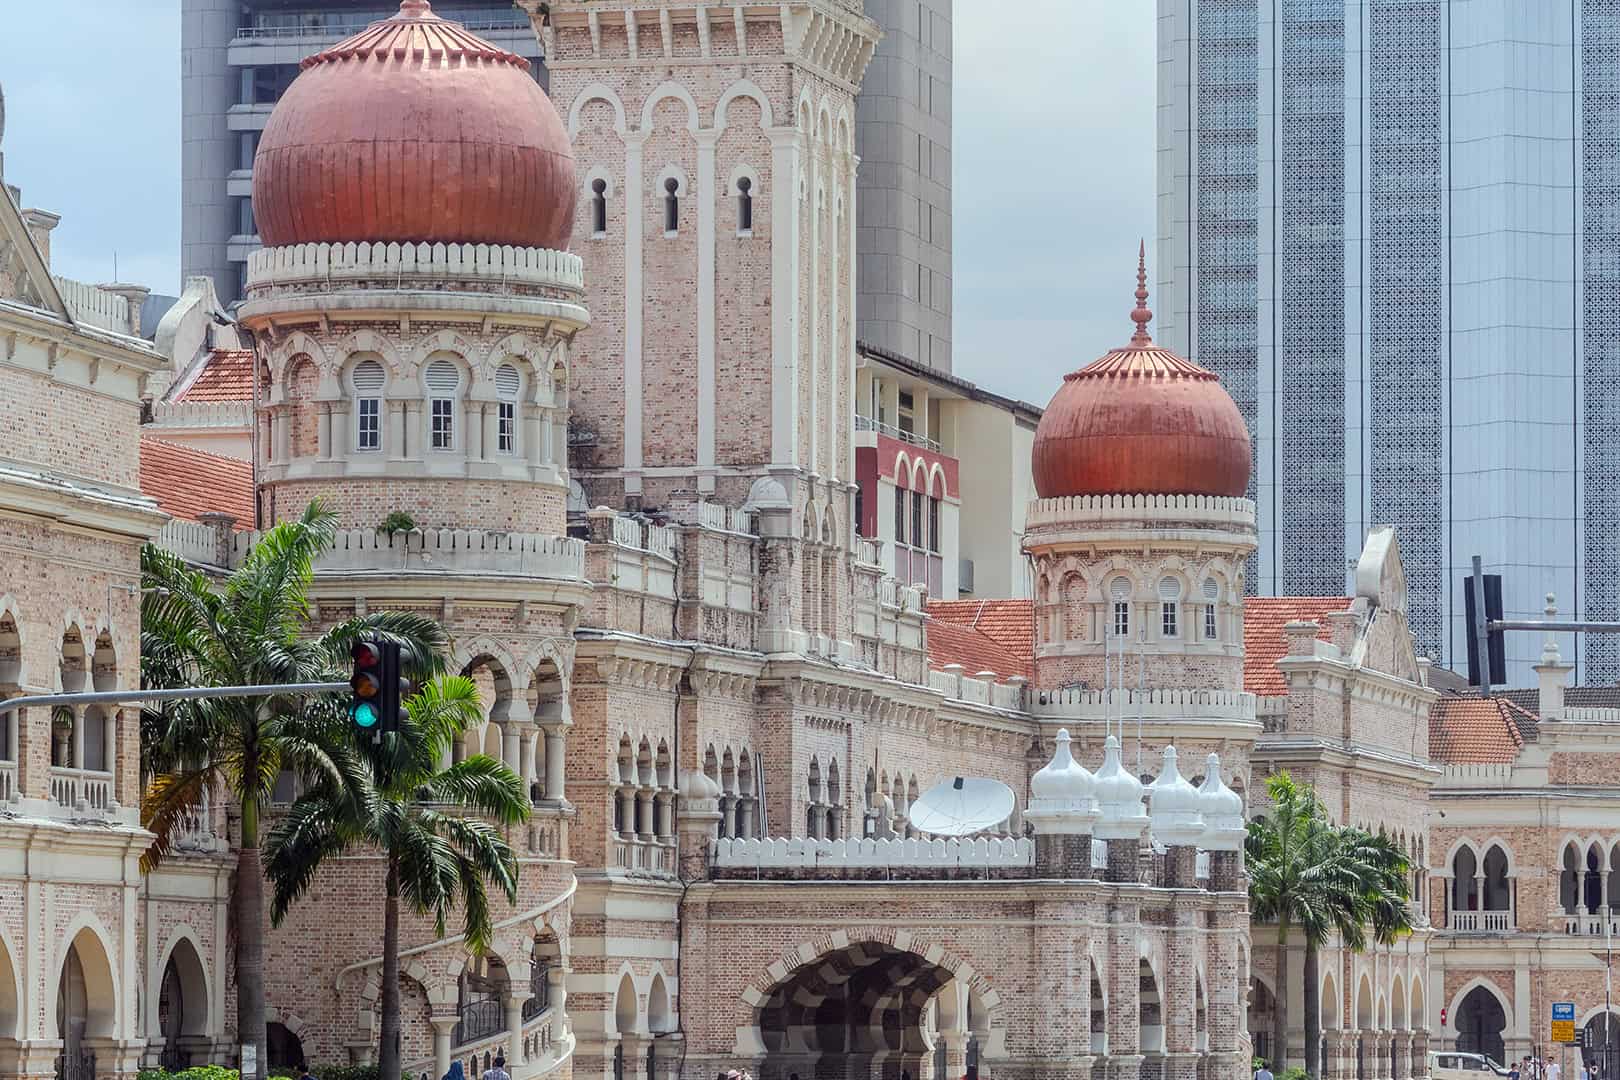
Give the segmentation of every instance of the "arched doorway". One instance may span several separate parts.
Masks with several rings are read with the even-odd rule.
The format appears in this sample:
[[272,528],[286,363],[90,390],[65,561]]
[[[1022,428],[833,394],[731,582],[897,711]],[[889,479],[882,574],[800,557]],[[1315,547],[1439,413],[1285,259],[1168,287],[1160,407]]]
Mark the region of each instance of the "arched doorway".
[[1249,1000],[1247,1012],[1247,1029],[1250,1034],[1255,1056],[1271,1063],[1275,1061],[1272,1042],[1276,1004],[1274,995],[1268,985],[1257,977],[1251,976]]
[[1505,1009],[1497,996],[1484,986],[1475,986],[1463,999],[1456,1012],[1457,1041],[1456,1047],[1459,1051],[1481,1053],[1500,1064],[1505,1056],[1503,1035],[1506,1025]]
[[[930,1001],[953,979],[951,971],[918,955],[880,942],[861,942],[822,955],[775,986],[757,1014],[761,1039],[767,1051],[759,1080],[786,1080],[795,1073],[802,1077],[883,1075],[921,1077],[927,1050],[922,1024]],[[975,1025],[970,998],[968,1024]],[[970,1072],[978,1062],[969,1061]]]
[[208,1045],[208,997],[203,965],[191,941],[183,938],[176,943],[167,960],[159,986],[156,1023],[152,1030],[152,1039],[159,1043],[159,1065],[168,1071],[178,1072],[194,1064],[206,1064]]
[[269,1069],[298,1069],[306,1064],[304,1052],[300,1038],[281,1022],[269,1022],[267,1026],[267,1060]]
[[111,966],[101,940],[86,927],[75,935],[64,954],[59,976],[55,1014],[58,1036],[62,1041],[62,1053],[57,1062],[57,1080],[93,1080],[97,1076],[94,1042],[113,1037],[116,1008]]
[[1584,1026],[1587,1032],[1587,1046],[1581,1050],[1582,1062],[1589,1069],[1595,1066],[1600,1069],[1602,1077],[1614,1077],[1616,1069],[1620,1069],[1620,1014],[1609,1012],[1599,1012],[1590,1018]]

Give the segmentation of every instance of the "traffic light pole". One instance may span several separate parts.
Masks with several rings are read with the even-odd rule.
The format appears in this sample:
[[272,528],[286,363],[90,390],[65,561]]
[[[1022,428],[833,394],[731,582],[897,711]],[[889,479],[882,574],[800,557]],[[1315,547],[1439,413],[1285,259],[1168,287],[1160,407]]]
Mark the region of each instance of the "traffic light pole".
[[323,682],[314,683],[272,684],[218,687],[196,687],[156,690],[118,690],[27,696],[0,701],[0,717],[22,708],[63,705],[113,704],[223,697],[266,697],[291,694],[309,694],[350,690],[349,682]]
[[1489,619],[1486,613],[1485,584],[1481,556],[1472,556],[1472,574],[1469,584],[1474,603],[1474,623],[1470,630],[1479,660],[1482,697],[1491,697],[1489,642],[1492,636],[1508,631],[1536,631],[1546,633],[1562,632],[1608,634],[1620,633],[1620,622],[1583,620],[1515,620]]

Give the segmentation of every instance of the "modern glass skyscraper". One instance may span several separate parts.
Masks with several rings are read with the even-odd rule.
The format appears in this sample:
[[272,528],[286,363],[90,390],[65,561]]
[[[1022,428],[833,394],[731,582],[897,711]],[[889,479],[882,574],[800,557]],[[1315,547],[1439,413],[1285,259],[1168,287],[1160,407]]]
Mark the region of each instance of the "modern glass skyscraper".
[[[1509,613],[1538,617],[1550,592],[1566,614],[1620,619],[1620,0],[1159,0],[1159,333],[1166,343],[1220,374],[1255,433],[1254,487],[1263,522],[1250,586],[1264,594],[1337,593],[1371,525],[1397,525],[1420,650],[1448,667],[1466,664],[1460,580],[1475,552],[1502,578]],[[1588,683],[1620,678],[1620,638],[1592,636],[1580,643],[1578,678]],[[1524,633],[1508,639],[1514,682],[1527,683],[1542,642]]]

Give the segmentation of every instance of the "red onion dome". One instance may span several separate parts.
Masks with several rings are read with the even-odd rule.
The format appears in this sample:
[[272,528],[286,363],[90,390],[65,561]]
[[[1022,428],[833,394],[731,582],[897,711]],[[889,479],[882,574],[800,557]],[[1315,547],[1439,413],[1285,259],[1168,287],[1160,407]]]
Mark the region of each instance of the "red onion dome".
[[1070,374],[1050,402],[1038,426],[1033,446],[1033,473],[1040,498],[1146,494],[1244,497],[1251,466],[1251,438],[1239,410],[1213,373],[1153,343],[1149,334],[1144,244],[1138,272],[1137,306],[1131,316],[1137,328],[1129,344]]
[[428,0],[402,0],[399,13],[306,60],[269,118],[255,159],[253,205],[261,239],[267,247],[317,242],[419,242],[474,243],[565,249],[571,234],[575,195],[574,163],[569,137],[550,100],[531,75],[528,62],[433,14]]

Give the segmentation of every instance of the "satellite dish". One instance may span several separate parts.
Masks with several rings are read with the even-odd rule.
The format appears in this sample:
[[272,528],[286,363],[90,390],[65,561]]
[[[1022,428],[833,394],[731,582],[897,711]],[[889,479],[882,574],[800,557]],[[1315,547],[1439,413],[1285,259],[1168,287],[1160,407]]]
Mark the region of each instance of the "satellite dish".
[[967,836],[987,830],[1009,819],[1015,807],[1015,797],[1011,788],[995,779],[974,777],[957,777],[933,786],[913,801],[909,810],[909,819],[912,826],[920,831],[937,836]]

